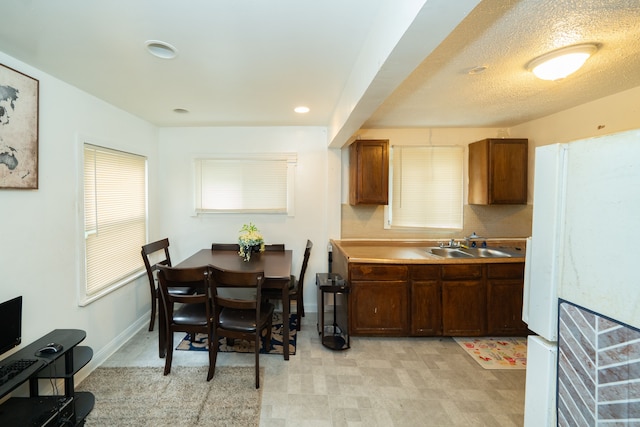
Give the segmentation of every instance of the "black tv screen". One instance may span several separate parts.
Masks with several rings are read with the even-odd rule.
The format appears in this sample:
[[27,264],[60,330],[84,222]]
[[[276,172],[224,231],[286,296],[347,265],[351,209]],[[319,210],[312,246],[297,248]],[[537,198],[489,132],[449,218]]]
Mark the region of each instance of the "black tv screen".
[[21,343],[21,329],[22,307],[22,296],[20,296],[4,302],[0,304],[0,355],[15,347]]

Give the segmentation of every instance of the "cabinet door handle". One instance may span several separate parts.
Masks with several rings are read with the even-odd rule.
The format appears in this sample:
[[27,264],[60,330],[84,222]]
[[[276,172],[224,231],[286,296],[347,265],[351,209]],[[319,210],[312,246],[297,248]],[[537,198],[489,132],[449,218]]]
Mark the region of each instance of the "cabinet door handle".
[[374,310],[374,314],[377,314],[377,307],[375,307]]

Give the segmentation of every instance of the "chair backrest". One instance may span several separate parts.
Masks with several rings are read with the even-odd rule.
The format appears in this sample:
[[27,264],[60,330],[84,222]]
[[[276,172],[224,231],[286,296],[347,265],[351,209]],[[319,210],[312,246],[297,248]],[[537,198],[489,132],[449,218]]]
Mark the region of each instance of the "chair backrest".
[[[245,272],[225,270],[212,266],[209,267],[211,294],[216,312],[225,307],[237,309],[259,309],[261,297],[262,286],[264,282],[264,272]],[[256,294],[255,299],[235,299],[218,295],[218,288],[256,288]]]
[[284,251],[285,249],[285,244],[269,244],[265,245],[265,251]]
[[301,292],[303,288],[304,282],[304,278],[310,256],[311,250],[314,244],[309,240],[307,240],[300,274],[298,278],[298,284],[299,292]]
[[[159,265],[172,266],[169,251],[169,240],[167,238],[147,244],[142,246],[141,253],[149,281],[151,286],[155,288],[155,282],[154,273],[157,269]],[[152,264],[151,258],[159,251],[164,251],[164,258]]]
[[[209,267],[205,266],[189,268],[175,268],[162,265],[158,265],[158,278],[160,295],[168,315],[171,315],[173,310],[173,304],[177,303],[184,304],[194,304],[207,303],[207,312],[210,308],[208,291],[209,285]],[[174,292],[178,288],[192,288],[195,286],[205,291],[191,294]],[[173,292],[168,292],[170,287]]]
[[213,243],[211,248],[212,250],[231,251],[239,251],[239,245],[237,244],[217,243]]

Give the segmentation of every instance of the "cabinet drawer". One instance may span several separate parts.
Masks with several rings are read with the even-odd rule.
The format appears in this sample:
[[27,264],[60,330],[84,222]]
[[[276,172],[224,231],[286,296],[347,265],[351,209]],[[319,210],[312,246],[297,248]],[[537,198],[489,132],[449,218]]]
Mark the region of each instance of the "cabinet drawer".
[[483,268],[481,264],[465,264],[461,265],[442,265],[442,279],[445,280],[472,279],[478,279],[482,278],[482,268]]
[[487,264],[487,277],[491,279],[520,279],[524,278],[524,263],[511,263],[507,264]]
[[356,264],[354,265],[350,265],[350,277],[351,281],[358,280],[392,280],[403,281],[407,280],[408,272],[408,267],[405,265],[379,264]]
[[440,265],[415,265],[410,267],[410,278],[413,280],[438,280],[440,277]]

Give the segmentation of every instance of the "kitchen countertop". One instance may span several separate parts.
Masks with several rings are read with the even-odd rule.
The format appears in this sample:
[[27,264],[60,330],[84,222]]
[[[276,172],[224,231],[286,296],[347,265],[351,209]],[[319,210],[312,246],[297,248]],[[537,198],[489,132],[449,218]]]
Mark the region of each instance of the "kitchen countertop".
[[509,253],[512,257],[493,257],[445,258],[434,255],[428,252],[428,248],[439,246],[439,241],[408,241],[386,240],[331,240],[334,252],[342,252],[349,262],[392,264],[484,264],[493,263],[524,263],[525,247],[525,241],[521,239],[486,239],[488,246]]

